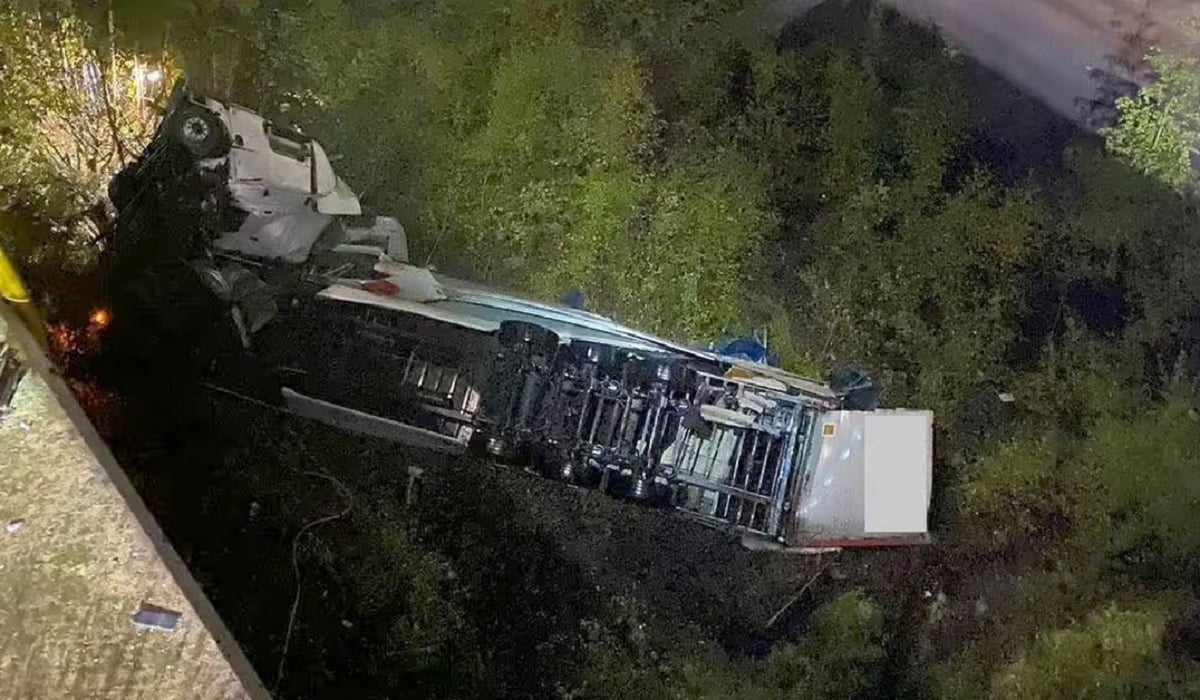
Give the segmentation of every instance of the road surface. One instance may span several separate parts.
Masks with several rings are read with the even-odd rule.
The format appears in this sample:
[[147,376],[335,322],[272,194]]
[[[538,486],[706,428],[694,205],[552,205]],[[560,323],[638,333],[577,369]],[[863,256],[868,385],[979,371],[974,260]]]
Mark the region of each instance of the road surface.
[[[1186,22],[1200,12],[1194,0],[885,0],[909,17],[938,27],[947,40],[1065,117],[1076,118],[1076,99],[1090,97],[1095,91],[1087,72],[1089,66],[1103,67],[1112,55],[1138,59],[1152,44],[1175,49],[1187,44]],[[768,17],[778,23],[799,16],[818,3],[808,0],[777,0],[769,6]]]
[[0,301],[0,338],[22,335],[19,346],[28,351],[31,372],[18,387],[12,412],[0,420],[0,565],[0,698],[29,700],[77,698],[99,700],[266,700],[268,693],[205,596],[95,432],[65,384]]

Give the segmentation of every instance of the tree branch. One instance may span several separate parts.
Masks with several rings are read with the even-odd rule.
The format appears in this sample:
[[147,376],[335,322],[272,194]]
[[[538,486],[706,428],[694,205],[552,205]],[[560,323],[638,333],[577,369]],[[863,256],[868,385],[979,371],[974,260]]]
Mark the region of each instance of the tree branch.
[[101,74],[100,89],[107,121],[111,134],[112,140],[123,163],[128,160],[128,152],[122,140],[116,119],[116,115],[110,97],[109,79],[103,67],[103,62],[97,58],[96,62]]

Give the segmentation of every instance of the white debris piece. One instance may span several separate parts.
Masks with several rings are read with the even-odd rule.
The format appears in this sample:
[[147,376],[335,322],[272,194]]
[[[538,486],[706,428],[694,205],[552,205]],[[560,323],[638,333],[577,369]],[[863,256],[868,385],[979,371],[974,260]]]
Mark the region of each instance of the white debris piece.
[[409,262],[408,251],[405,230],[398,220],[392,217],[384,216],[376,216],[373,225],[365,228],[351,227],[346,227],[346,239],[349,244],[368,245],[373,244],[378,245],[390,260],[398,262]]

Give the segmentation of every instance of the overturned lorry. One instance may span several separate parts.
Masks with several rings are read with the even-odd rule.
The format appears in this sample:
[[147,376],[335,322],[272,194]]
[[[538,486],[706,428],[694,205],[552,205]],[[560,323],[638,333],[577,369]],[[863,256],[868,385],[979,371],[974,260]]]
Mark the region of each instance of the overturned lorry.
[[444,452],[483,455],[647,505],[670,507],[711,525],[738,532],[749,547],[797,548],[920,543],[926,541],[932,457],[930,412],[876,409],[878,393],[864,375],[843,376],[831,384],[805,379],[762,362],[665,340],[578,308],[524,299],[410,263],[402,227],[385,216],[360,224],[361,207],[315,140],[239,107],[201,97],[178,85],[157,134],[140,158],[115,177],[109,192],[119,219],[107,249],[115,321],[128,325],[126,346],[162,357],[164,352],[200,353],[219,381],[237,381],[288,411],[345,429]]

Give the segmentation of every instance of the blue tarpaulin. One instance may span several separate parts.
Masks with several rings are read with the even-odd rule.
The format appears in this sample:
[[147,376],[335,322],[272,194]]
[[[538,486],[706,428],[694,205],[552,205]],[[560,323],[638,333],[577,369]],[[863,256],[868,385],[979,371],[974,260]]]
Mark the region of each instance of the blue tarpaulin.
[[716,345],[715,352],[728,357],[733,357],[759,363],[776,364],[765,346],[754,337],[741,337],[724,341]]

